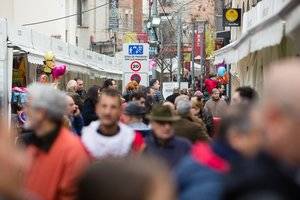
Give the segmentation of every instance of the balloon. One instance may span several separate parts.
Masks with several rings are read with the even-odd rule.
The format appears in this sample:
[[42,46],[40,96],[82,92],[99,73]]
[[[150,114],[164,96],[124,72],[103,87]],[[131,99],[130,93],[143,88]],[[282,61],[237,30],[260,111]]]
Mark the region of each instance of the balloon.
[[219,67],[218,70],[218,76],[224,76],[226,72],[226,71],[225,67],[221,66],[223,67]]
[[55,57],[53,53],[54,52],[49,51],[45,53],[44,57],[45,61],[53,61]]
[[64,64],[60,64],[62,65],[57,65],[53,68],[52,73],[52,77],[55,79],[59,78],[59,77],[64,75],[66,72],[66,68],[68,67]]

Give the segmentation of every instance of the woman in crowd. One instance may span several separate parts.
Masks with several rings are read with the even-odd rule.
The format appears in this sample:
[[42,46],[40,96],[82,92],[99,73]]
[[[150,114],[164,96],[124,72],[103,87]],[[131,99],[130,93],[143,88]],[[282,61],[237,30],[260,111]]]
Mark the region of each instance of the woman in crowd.
[[132,81],[128,83],[126,87],[126,91],[124,92],[123,97],[124,98],[126,102],[130,101],[131,97],[132,94],[138,90],[139,86],[137,82],[136,81]]
[[197,95],[199,96],[196,96],[192,97],[191,101],[192,105],[192,110],[191,108],[192,115],[199,117],[203,121],[206,126],[207,131],[208,135],[212,137],[214,127],[213,122],[213,118],[212,113],[205,109],[204,110],[203,102],[201,96]]
[[87,98],[84,103],[83,107],[82,114],[84,121],[84,126],[88,126],[91,122],[97,120],[98,118],[97,114],[96,113],[95,107],[98,100],[98,96],[100,91],[100,87],[95,85],[90,88],[89,89],[87,93]]

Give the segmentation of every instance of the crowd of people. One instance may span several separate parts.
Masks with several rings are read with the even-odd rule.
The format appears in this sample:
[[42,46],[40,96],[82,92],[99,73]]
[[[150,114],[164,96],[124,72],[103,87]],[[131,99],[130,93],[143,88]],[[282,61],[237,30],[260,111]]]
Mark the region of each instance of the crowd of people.
[[23,109],[26,117],[21,127],[15,131],[5,126],[5,120],[1,121],[0,146],[0,198],[11,200],[115,200],[119,199],[126,200],[217,200],[221,199],[240,200],[271,200],[300,199],[299,177],[300,157],[300,137],[298,133],[300,114],[300,96],[297,92],[300,70],[300,60],[292,60],[274,64],[265,80],[264,89],[260,98],[253,88],[246,86],[235,89],[230,102],[224,93],[224,87],[217,84],[212,75],[206,82],[206,90],[210,99],[206,99],[203,91],[182,90],[174,87],[174,93],[165,99],[160,91],[160,81],[152,79],[149,87],[142,86],[138,81],[130,81],[122,95],[118,90],[116,81],[108,78],[102,86],[92,86],[86,91],[82,79],[70,80],[66,86],[66,90],[62,91],[46,83],[32,83],[27,90],[27,99]]

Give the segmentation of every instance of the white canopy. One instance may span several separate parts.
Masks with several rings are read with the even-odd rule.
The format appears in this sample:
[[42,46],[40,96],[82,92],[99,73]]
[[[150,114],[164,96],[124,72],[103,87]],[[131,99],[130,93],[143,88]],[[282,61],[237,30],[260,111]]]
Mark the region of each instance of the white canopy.
[[300,1],[296,0],[263,0],[257,4],[257,6],[253,8],[248,12],[244,13],[243,20],[243,27],[242,34],[241,38],[215,52],[215,59],[214,64],[219,64],[223,62],[227,64],[235,63],[247,56],[249,54],[262,49],[266,47],[273,46],[279,44],[284,36],[285,32],[285,18],[288,17],[286,29],[286,34],[293,30],[296,26],[300,24],[299,15],[300,10],[299,5],[300,5]]

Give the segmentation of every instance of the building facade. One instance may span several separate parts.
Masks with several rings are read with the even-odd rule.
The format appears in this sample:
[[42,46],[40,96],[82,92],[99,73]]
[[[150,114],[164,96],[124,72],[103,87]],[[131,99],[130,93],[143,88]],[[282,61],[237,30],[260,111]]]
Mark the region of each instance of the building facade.
[[[47,0],[49,1],[23,0],[0,0],[0,17],[4,17],[7,18],[9,23],[15,27],[22,26],[36,30],[49,36],[57,38],[82,48],[86,49],[90,49],[100,52],[98,53],[112,54],[117,51],[122,49],[121,45],[123,41],[123,35],[128,32],[141,32],[143,23],[142,14],[143,3],[138,0],[110,0],[106,1],[100,0]],[[116,3],[117,9],[116,8],[118,26],[116,30],[110,30],[110,22],[111,6],[113,2]]]

